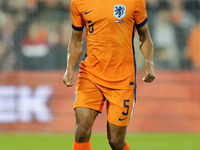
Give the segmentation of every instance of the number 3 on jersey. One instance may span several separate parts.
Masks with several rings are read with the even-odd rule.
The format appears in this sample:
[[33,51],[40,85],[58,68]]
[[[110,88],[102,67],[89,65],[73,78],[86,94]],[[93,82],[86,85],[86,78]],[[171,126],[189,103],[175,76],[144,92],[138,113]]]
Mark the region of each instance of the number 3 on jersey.
[[93,25],[94,26],[92,23],[92,21],[87,21],[89,25],[88,24],[89,32],[90,33],[92,34],[94,31]]

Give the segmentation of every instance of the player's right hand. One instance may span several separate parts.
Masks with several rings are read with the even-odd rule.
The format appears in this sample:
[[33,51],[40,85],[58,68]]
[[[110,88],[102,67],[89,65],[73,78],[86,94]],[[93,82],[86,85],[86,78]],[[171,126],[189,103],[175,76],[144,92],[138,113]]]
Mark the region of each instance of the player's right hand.
[[66,71],[63,78],[63,83],[66,84],[67,87],[69,87],[73,86],[75,82],[74,77],[74,71],[72,70],[66,70]]

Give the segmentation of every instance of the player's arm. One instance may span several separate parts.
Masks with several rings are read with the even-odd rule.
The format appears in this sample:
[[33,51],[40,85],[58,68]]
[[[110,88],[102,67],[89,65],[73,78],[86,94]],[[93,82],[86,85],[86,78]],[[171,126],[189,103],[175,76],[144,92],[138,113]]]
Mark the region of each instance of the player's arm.
[[145,24],[145,25],[137,29],[139,35],[140,43],[141,41],[140,49],[142,53],[145,60],[145,65],[142,71],[142,79],[146,82],[150,83],[151,82],[155,79],[154,65],[153,56],[154,50],[153,43],[150,36],[148,27],[148,23]]
[[83,43],[82,39],[82,35],[83,31],[77,31],[73,29],[72,28],[72,33],[70,41],[69,40],[68,50],[67,65],[65,73],[63,78],[63,82],[68,86],[66,87],[70,87],[73,86],[75,82],[74,79],[74,70],[73,72],[75,65],[80,57],[82,52]]

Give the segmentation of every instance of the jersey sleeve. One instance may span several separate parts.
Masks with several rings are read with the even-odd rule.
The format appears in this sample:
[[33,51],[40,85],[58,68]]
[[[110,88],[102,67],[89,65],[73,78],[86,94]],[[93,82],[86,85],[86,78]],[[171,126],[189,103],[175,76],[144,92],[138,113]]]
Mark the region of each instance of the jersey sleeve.
[[84,27],[84,21],[82,15],[79,11],[77,5],[77,0],[72,0],[71,3],[70,7],[72,22],[72,27],[73,29],[78,31],[82,31]]
[[134,12],[134,17],[136,24],[136,28],[139,28],[143,26],[147,23],[148,20],[147,15],[146,4],[145,0],[135,0],[135,4],[134,9],[135,7]]

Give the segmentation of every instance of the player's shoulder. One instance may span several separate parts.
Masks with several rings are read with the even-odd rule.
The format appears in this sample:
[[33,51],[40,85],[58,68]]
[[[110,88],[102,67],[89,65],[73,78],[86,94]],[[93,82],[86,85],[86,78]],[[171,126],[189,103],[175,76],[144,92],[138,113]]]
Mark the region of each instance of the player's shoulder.
[[134,0],[134,3],[137,4],[146,4],[146,1],[144,0]]
[[80,4],[81,1],[85,1],[83,0],[71,0],[71,3]]
[[146,10],[146,1],[144,0],[134,0],[134,8],[137,10]]
[[84,3],[85,3],[85,0],[71,0],[71,7],[76,7],[74,8],[78,9],[82,8]]
[[71,0],[71,5],[78,5],[80,2],[80,0]]

